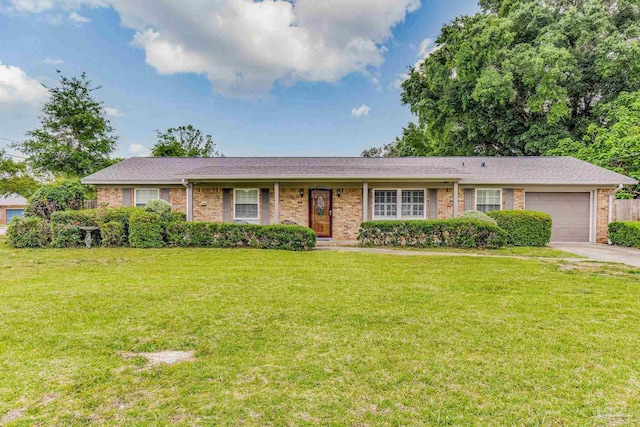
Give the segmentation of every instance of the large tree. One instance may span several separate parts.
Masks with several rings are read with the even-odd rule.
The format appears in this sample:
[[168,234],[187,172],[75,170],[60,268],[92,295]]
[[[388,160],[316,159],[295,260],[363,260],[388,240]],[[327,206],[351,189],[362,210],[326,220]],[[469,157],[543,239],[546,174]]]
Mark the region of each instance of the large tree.
[[472,16],[463,16],[444,26],[436,42],[439,48],[410,71],[410,77],[403,84],[402,100],[417,117],[417,125],[406,127],[404,135],[381,154],[418,155],[543,155],[557,149],[560,141],[582,141],[594,128],[607,128],[606,116],[598,106],[615,102],[622,92],[640,91],[640,3],[636,0],[503,0],[481,0],[484,11]]
[[23,162],[16,161],[6,154],[4,151],[0,150],[0,196],[7,196],[11,194],[16,194],[28,198],[33,194],[40,184],[29,172],[27,165]]
[[204,135],[202,132],[191,125],[170,128],[164,132],[157,130],[157,141],[152,150],[152,155],[158,157],[217,157],[222,155],[216,150],[216,146],[211,135]]
[[102,102],[95,99],[94,94],[101,87],[92,86],[85,73],[68,79],[59,72],[59,87],[47,87],[50,96],[43,106],[40,119],[41,127],[27,133],[27,140],[15,145],[27,157],[27,161],[35,170],[71,177],[81,177],[97,171],[112,163],[109,157],[116,147],[117,138],[111,125]]

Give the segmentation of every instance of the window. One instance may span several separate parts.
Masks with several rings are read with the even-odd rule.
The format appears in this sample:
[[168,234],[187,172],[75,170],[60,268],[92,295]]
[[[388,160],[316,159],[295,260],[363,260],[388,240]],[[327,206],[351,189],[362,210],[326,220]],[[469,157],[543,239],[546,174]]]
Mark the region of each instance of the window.
[[375,190],[374,195],[374,218],[397,218],[397,190]]
[[402,190],[402,198],[401,217],[408,219],[423,219],[425,216],[425,194],[424,190]]
[[160,198],[158,189],[135,189],[135,206],[140,207],[144,207],[148,201]]
[[241,220],[258,220],[258,189],[235,189],[234,206],[234,218]]
[[425,190],[374,190],[374,219],[425,219]]
[[476,210],[483,212],[487,212],[497,210],[501,210],[501,189],[476,189]]

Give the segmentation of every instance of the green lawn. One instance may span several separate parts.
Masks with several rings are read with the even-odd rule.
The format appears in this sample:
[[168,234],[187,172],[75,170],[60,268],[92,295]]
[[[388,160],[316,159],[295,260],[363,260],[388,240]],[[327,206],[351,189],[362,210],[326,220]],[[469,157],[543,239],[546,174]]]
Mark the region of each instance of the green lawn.
[[[148,424],[209,425],[594,425],[638,425],[640,413],[640,273],[618,267],[580,266],[560,261],[470,257],[417,257],[324,251],[289,253],[280,251],[181,249],[12,250],[0,245],[0,423],[23,425]],[[142,358],[122,358],[123,353],[194,349],[197,361],[170,366],[148,367]]]
[[547,247],[517,247],[509,246],[496,249],[469,249],[447,248],[438,247],[430,248],[392,248],[399,250],[407,250],[427,252],[466,253],[476,255],[490,255],[539,258],[585,258],[579,255],[568,252]]

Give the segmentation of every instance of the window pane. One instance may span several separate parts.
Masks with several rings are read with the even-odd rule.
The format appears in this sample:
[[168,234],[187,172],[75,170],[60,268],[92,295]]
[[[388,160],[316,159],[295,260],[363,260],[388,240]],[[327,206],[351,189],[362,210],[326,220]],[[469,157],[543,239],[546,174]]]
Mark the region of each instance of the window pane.
[[422,190],[402,190],[402,218],[424,218],[425,214],[425,192]]
[[140,207],[144,207],[149,200],[159,199],[159,189],[135,189],[135,198],[136,206]]
[[235,219],[258,219],[258,190],[235,190],[235,196],[234,200],[235,206]]
[[497,189],[477,189],[477,203],[476,210],[483,212],[487,212],[501,209],[501,190]]
[[374,190],[374,217],[381,218],[395,218],[397,215],[397,190]]

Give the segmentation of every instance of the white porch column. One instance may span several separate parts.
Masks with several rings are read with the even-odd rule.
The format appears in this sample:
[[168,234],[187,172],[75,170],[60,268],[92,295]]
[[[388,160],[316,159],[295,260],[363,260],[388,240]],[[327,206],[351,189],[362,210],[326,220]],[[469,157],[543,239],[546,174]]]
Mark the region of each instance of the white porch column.
[[275,224],[279,224],[279,183],[277,182],[275,183],[274,184],[274,212]]
[[187,222],[192,222],[193,220],[193,183],[188,183],[186,189],[186,218]]
[[364,182],[363,185],[362,209],[362,221],[365,222],[369,220],[368,216],[369,200],[369,193],[368,182]]
[[457,219],[459,211],[458,206],[458,198],[459,188],[458,183],[457,181],[453,183],[453,217]]

